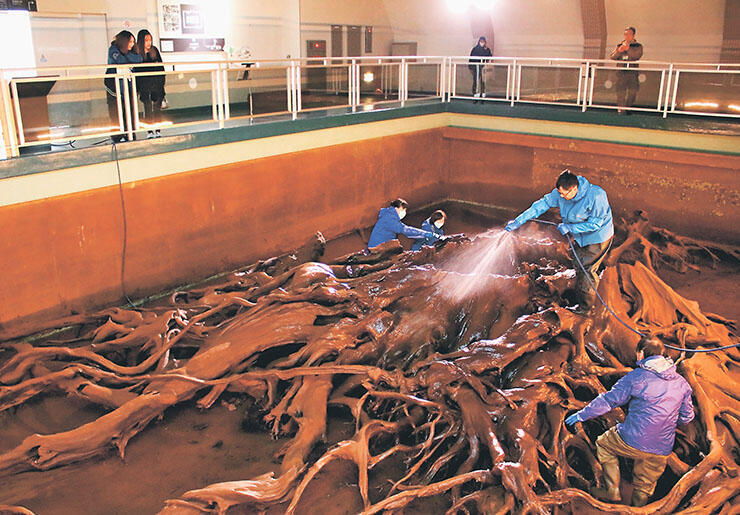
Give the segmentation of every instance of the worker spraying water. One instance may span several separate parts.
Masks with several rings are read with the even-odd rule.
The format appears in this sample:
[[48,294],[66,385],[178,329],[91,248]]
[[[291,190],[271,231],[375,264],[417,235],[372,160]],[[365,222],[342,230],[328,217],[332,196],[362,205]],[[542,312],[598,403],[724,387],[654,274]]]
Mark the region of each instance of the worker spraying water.
[[[558,176],[555,189],[536,201],[526,210],[513,220],[508,222],[505,229],[510,232],[518,229],[526,222],[539,216],[554,207],[558,207],[563,222],[556,226],[563,235],[571,234],[576,243],[573,267],[576,272],[576,292],[579,312],[587,313],[594,305],[599,278],[597,271],[599,266],[603,261],[612,243],[614,232],[612,214],[606,193],[601,187],[592,184],[585,178],[574,174],[566,169]],[[576,264],[578,259],[583,265],[583,269]]]

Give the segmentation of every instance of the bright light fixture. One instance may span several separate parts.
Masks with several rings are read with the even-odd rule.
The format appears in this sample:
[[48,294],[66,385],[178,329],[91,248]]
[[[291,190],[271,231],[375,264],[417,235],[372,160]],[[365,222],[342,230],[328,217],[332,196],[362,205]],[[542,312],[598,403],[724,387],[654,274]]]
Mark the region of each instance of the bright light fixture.
[[470,4],[470,0],[447,0],[446,2],[449,9],[454,13],[460,14],[466,12]]
[[363,75],[363,80],[365,83],[369,83],[373,82],[374,78],[374,76],[373,72],[365,72]]
[[481,10],[492,10],[495,0],[447,0],[446,2],[448,7],[452,12],[460,14],[466,12],[469,8],[474,7]]

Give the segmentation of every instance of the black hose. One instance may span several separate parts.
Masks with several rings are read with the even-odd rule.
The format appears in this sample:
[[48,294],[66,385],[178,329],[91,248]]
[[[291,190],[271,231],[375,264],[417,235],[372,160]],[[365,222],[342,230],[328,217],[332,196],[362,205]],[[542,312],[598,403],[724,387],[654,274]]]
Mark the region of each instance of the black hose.
[[[612,316],[628,329],[633,332],[642,337],[647,336],[629,325],[616,314],[604,300],[599,293],[588,272],[577,254],[571,237],[566,234],[565,236],[568,241],[575,260],[583,272],[591,287],[594,291],[599,300]],[[695,353],[704,352],[713,352],[738,347],[740,347],[740,343],[729,345],[708,349],[695,349],[673,346],[668,344],[664,344],[665,347],[678,351]],[[544,224],[558,226],[555,222],[537,219],[532,219],[532,221]]]

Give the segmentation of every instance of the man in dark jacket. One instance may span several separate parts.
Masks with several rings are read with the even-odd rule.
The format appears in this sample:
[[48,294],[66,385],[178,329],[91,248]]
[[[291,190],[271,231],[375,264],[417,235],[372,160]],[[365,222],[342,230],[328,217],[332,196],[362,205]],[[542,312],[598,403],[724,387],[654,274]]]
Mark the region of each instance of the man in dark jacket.
[[[469,59],[469,68],[473,76],[472,89],[472,93],[474,97],[485,97],[485,84],[483,78],[483,72],[484,64],[479,64],[485,61],[482,59],[474,59],[471,57],[491,57],[492,53],[490,49],[487,45],[486,38],[481,35],[475,47],[473,47],[470,53],[471,59]],[[481,88],[478,90],[478,85]]]
[[635,40],[636,29],[633,27],[627,27],[624,31],[624,40],[617,45],[615,49],[611,54],[609,59],[620,61],[618,67],[627,69],[618,70],[615,87],[617,94],[618,113],[623,114],[630,114],[625,108],[631,107],[634,103],[639,89],[639,77],[637,69],[638,65],[630,63],[639,60],[643,54],[643,48],[641,44]]
[[405,217],[408,205],[405,200],[398,198],[390,203],[389,207],[383,208],[379,211],[378,219],[372,231],[368,244],[368,248],[374,247],[386,242],[397,238],[398,234],[402,234],[413,239],[426,238],[437,239],[437,235],[429,231],[426,231],[408,226],[400,221]]
[[598,286],[599,278],[597,271],[612,243],[614,231],[612,213],[606,193],[603,189],[590,183],[585,177],[577,176],[566,169],[561,173],[556,182],[556,188],[535,202],[514,220],[508,222],[505,229],[513,232],[526,222],[539,216],[554,207],[558,207],[563,222],[557,228],[563,235],[572,234],[576,244],[575,249],[578,257],[588,273],[588,277],[574,260],[573,266],[576,272],[576,292],[578,296],[579,311],[586,312],[591,309],[596,297],[594,288]]
[[596,441],[597,457],[602,465],[604,477],[604,488],[596,488],[591,491],[595,496],[614,502],[622,501],[619,489],[620,475],[618,456],[634,459],[632,505],[644,506],[652,494],[658,479],[662,474],[673,447],[677,425],[685,425],[693,420],[692,390],[687,381],[676,372],[676,367],[671,359],[664,356],[665,348],[662,342],[654,337],[643,337],[637,344],[637,367],[619,380],[611,390],[600,395],[581,410],[564,419],[567,425],[573,425],[602,415],[617,407],[629,403],[628,412],[624,422],[616,425],[600,436]]

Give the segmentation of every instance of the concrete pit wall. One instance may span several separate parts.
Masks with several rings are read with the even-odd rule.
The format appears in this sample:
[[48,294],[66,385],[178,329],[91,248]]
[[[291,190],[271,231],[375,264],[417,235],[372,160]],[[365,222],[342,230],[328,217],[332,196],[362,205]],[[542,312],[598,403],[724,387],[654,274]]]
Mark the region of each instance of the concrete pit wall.
[[[521,210],[552,187],[555,177],[566,166],[606,189],[617,217],[634,209],[646,209],[655,223],[685,234],[740,244],[737,222],[740,218],[740,157],[471,129],[442,127],[273,156],[123,184],[127,218],[126,287],[129,297],[138,298],[295,248],[318,229],[328,238],[373,224],[378,208],[394,197],[403,196],[415,207],[447,199],[469,200]],[[0,283],[0,340],[28,332],[56,318],[122,302],[121,261],[123,222],[118,185],[0,207],[5,250],[0,255],[3,279]]]

